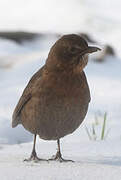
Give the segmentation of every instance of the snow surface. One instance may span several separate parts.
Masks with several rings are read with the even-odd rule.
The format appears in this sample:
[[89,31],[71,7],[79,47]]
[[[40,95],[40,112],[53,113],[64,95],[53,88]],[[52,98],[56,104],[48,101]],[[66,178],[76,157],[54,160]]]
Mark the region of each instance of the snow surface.
[[[38,39],[30,43],[25,43],[22,45],[18,45],[13,41],[0,39],[0,123],[0,179],[5,180],[34,180],[38,179],[43,180],[116,180],[121,180],[121,59],[121,42],[119,41],[121,33],[121,23],[120,19],[121,13],[120,9],[121,3],[119,0],[115,1],[103,0],[99,2],[96,0],[79,0],[75,1],[71,0],[57,2],[56,0],[48,1],[50,0],[38,1],[19,1],[11,0],[11,4],[6,0],[0,0],[0,10],[1,14],[0,19],[0,30],[14,30],[21,29],[39,31],[63,32],[64,33],[85,31],[93,35],[93,37],[99,41],[101,46],[106,43],[110,44],[115,48],[117,55],[116,57],[107,57],[105,63],[97,63],[90,61],[85,69],[91,92],[91,101],[88,113],[82,125],[71,135],[67,136],[61,140],[62,144],[62,153],[64,158],[75,160],[75,163],[43,162],[38,163],[30,162],[32,163],[22,162],[25,158],[29,157],[32,149],[32,135],[21,126],[13,129],[11,127],[11,119],[12,113],[26,85],[31,77],[44,63],[48,53],[49,49],[58,37],[48,37],[45,39]],[[44,141],[37,138],[37,153],[40,158],[50,158],[56,151],[56,142],[52,141]],[[92,126],[95,122],[95,116],[98,116],[98,125],[95,125],[97,137],[97,141],[90,141],[84,127],[86,126],[91,134],[92,131]],[[107,112],[106,131],[108,131],[106,139],[102,141],[100,140],[103,117],[105,112]],[[73,16],[72,15],[72,10],[74,11]]]

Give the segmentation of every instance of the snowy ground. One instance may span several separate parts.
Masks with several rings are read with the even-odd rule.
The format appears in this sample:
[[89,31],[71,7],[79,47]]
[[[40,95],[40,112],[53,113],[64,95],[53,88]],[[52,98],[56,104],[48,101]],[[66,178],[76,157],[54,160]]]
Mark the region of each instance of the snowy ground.
[[[76,161],[75,163],[66,163],[52,162],[48,162],[32,163],[22,162],[22,160],[29,155],[32,144],[27,143],[18,145],[9,146],[7,145],[2,148],[0,152],[1,157],[0,168],[0,175],[1,179],[6,180],[24,180],[24,179],[28,180],[32,179],[34,180],[38,179],[43,180],[74,180],[72,179],[81,180],[79,179],[86,180],[90,179],[93,180],[99,179],[100,180],[106,179],[107,180],[120,180],[121,172],[121,159],[120,155],[121,143],[115,141],[93,142],[89,142],[79,141],[76,143],[70,143],[66,141],[63,144],[63,149],[64,157],[72,159]],[[55,151],[55,143],[51,142],[39,142],[37,148],[40,157],[49,158]],[[49,151],[47,150],[49,146]]]
[[[43,180],[104,180],[120,180],[121,174],[121,52],[120,54],[121,44],[119,38],[121,33],[120,10],[120,1],[105,1],[103,0],[97,3],[97,0],[90,1],[88,0],[77,1],[72,0],[66,1],[63,0],[58,6],[56,0],[53,0],[52,5],[48,0],[44,0],[42,6],[39,5],[39,0],[35,5],[35,1],[31,0],[28,7],[28,1],[24,2],[23,0],[19,2],[12,0],[10,6],[7,6],[8,0],[1,0],[0,5],[1,3],[0,9],[2,16],[0,16],[0,30],[7,29],[15,30],[23,28],[24,29],[38,31],[43,30],[58,32],[74,32],[85,31],[91,34],[102,44],[106,43],[111,44],[115,49],[118,57],[107,57],[105,63],[101,64],[95,63],[90,60],[89,64],[85,69],[91,92],[91,101],[88,113],[84,122],[73,134],[62,139],[62,152],[64,158],[75,160],[75,163],[67,163],[49,162],[33,163],[22,162],[25,158],[29,157],[32,147],[32,135],[29,133],[21,126],[14,129],[11,128],[11,116],[17,102],[22,92],[30,78],[44,63],[49,49],[57,37],[48,37],[45,39],[39,39],[31,43],[26,42],[22,45],[19,45],[12,41],[0,39],[0,122],[0,179],[5,180],[34,180],[38,179]],[[56,151],[56,142],[51,142],[40,140],[38,137],[37,146],[37,150],[39,158],[50,158]],[[84,127],[86,126],[91,134],[92,131],[92,123],[95,124],[95,114],[98,118],[98,125],[95,125],[97,140],[95,141],[90,141]],[[103,117],[105,112],[107,112],[106,131],[108,134],[105,140],[100,140]],[[6,15],[5,7],[11,9],[11,13]],[[41,19],[44,15],[46,23]],[[54,11],[51,9],[55,9],[57,16],[54,15]],[[44,6],[44,2],[46,2],[48,6]],[[76,13],[72,16],[72,10]],[[67,8],[69,2],[70,7]],[[81,11],[79,6],[81,3]],[[48,12],[52,12],[51,16]],[[63,19],[63,21],[57,20],[59,19]],[[68,16],[64,17],[66,13]],[[1,18],[5,19],[3,22]],[[109,3],[110,5],[110,12],[109,9]]]

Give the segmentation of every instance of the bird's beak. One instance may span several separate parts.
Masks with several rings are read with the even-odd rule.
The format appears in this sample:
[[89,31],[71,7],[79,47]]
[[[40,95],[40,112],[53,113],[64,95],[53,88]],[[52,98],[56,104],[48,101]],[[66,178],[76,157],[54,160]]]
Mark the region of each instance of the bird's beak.
[[89,54],[97,51],[101,51],[101,49],[97,47],[92,47],[94,46],[90,47],[92,46],[88,46],[88,48],[87,48],[80,53],[81,57],[82,56],[86,54]]

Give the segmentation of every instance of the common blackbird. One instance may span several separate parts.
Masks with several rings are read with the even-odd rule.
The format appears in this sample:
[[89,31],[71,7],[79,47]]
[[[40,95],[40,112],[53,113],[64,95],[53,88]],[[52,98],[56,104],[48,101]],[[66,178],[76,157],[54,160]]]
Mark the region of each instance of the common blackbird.
[[88,60],[88,54],[101,50],[96,47],[92,47],[88,46],[87,42],[81,37],[75,34],[69,34],[61,37],[51,48],[46,61],[45,65],[37,72],[33,76],[26,87],[14,111],[12,118],[12,127],[16,127],[18,124],[22,124],[26,130],[30,131],[34,136],[34,141],[32,153],[28,161],[33,160],[42,160],[37,157],[35,148],[36,138],[37,134],[41,138],[45,140],[57,140],[58,148],[57,152],[53,160],[68,161],[63,159],[61,154],[60,145],[60,139],[66,135],[73,133],[80,125],[84,119],[88,109],[88,105],[90,101],[90,93],[88,85],[85,74],[83,70],[87,64]]

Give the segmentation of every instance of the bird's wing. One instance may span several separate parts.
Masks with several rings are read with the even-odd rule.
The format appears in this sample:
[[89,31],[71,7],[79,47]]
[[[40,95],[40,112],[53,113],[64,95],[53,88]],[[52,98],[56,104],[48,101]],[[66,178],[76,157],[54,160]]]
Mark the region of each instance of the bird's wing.
[[22,122],[21,121],[20,115],[21,111],[26,104],[31,98],[32,96],[32,89],[33,89],[35,84],[37,80],[41,78],[44,67],[44,65],[41,69],[36,72],[30,80],[28,84],[23,92],[23,93],[13,113],[12,118],[12,127],[15,127]]

